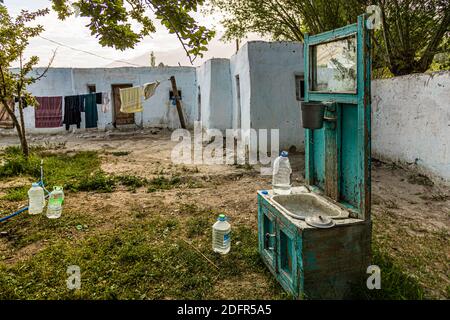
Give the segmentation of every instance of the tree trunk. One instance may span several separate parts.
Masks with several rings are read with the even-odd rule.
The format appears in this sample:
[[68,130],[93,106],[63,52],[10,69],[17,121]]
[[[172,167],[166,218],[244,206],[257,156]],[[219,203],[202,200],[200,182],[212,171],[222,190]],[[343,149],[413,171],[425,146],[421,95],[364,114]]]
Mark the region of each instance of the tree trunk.
[[21,124],[19,130],[21,130],[20,140],[21,142],[21,146],[22,152],[25,158],[28,159],[29,155],[29,149],[26,137],[25,124],[23,110],[22,98],[19,93],[18,99],[19,101],[19,106],[20,122]]

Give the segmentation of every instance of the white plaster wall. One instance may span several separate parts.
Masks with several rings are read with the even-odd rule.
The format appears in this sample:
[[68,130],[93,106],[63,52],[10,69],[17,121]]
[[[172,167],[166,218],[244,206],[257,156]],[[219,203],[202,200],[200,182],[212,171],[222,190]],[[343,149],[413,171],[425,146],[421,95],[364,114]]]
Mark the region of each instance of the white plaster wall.
[[450,181],[450,71],[437,73],[412,75],[383,80],[372,81],[372,148],[374,156],[390,160],[411,163],[415,163],[426,173],[441,177],[448,182]]
[[[201,101],[200,106],[201,110],[200,115],[200,120],[203,127],[208,128],[210,127],[209,118],[210,120],[211,88],[211,64],[209,60],[197,68],[197,101],[198,99],[198,87],[200,87],[200,91]],[[197,120],[198,118],[198,110],[197,112]],[[197,110],[198,108],[198,102],[197,104]]]
[[295,75],[303,75],[304,66],[303,57],[303,44],[294,42],[264,42],[258,41],[248,43],[248,50],[251,80],[251,127],[257,129],[279,129],[280,144],[280,148],[286,150],[293,146],[300,148],[304,146],[304,130],[301,125],[301,117],[300,102],[296,100],[295,79]]
[[[45,77],[36,83],[29,86],[27,90],[35,96],[62,96],[75,94],[72,87],[73,81],[73,76],[72,69],[68,68],[53,68],[48,71]],[[35,126],[35,115],[33,107],[28,107],[24,109],[24,114],[25,126],[28,132],[37,132],[54,133],[63,131],[63,127],[58,128],[36,129]],[[33,70],[32,74],[39,75],[45,70],[41,68]],[[16,113],[18,116],[18,111],[16,107]]]
[[[249,129],[251,124],[250,117],[251,83],[248,49],[249,42],[247,42],[238,52],[231,57],[230,62],[231,84],[232,102],[233,106],[232,119],[232,128],[237,129]],[[237,97],[237,85],[236,76],[239,76],[240,90],[241,123],[238,123],[238,109],[239,107]]]
[[210,128],[214,128],[222,130],[232,128],[233,101],[232,100],[232,84],[230,68],[230,59],[210,59],[211,68],[210,91],[211,95],[209,102],[209,107],[210,111],[209,118],[209,124]]
[[[95,84],[97,92],[112,92],[112,84],[130,84],[137,86],[157,80],[162,82],[151,99],[144,101],[144,112],[135,114],[135,122],[138,126],[142,123],[145,127],[159,126],[173,128],[179,128],[180,124],[176,108],[169,100],[169,93],[171,89],[170,76],[175,75],[178,89],[182,91],[182,105],[188,125],[192,126],[196,116],[195,108],[197,104],[196,73],[195,68],[188,67],[134,68],[125,67],[121,68],[91,68],[87,69],[51,68],[43,79],[27,88],[35,96],[62,96],[88,93],[87,84]],[[64,127],[47,129],[36,129],[34,125],[34,108],[25,108],[25,115],[26,125],[29,132],[56,132],[65,130]],[[113,105],[111,96],[111,104],[109,112],[103,113],[98,105],[99,118],[98,123],[99,129],[106,128],[111,128],[113,120]],[[82,114],[81,128],[85,128],[84,114]],[[43,69],[37,69],[33,72],[40,73]]]

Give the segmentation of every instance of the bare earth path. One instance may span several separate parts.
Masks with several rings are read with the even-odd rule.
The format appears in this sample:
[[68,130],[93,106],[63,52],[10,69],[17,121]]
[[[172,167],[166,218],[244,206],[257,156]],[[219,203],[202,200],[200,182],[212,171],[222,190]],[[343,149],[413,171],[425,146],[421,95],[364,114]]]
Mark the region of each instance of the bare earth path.
[[[199,187],[181,190],[173,189],[149,193],[141,187],[133,193],[119,189],[111,193],[76,193],[67,199],[66,206],[79,210],[83,210],[96,216],[98,223],[95,228],[102,229],[114,229],[129,218],[126,214],[132,206],[138,211],[150,208],[157,209],[167,215],[179,216],[191,205],[204,208],[211,208],[226,213],[230,218],[232,225],[245,225],[257,229],[256,190],[271,188],[270,177],[259,175],[259,167],[245,168],[228,165],[173,165],[170,160],[171,150],[176,143],[170,140],[170,131],[146,130],[141,132],[131,133],[88,133],[53,136],[31,137],[31,144],[65,143],[64,152],[87,150],[94,150],[101,153],[101,167],[105,172],[115,174],[128,174],[152,179],[162,174],[170,174],[189,178],[200,183]],[[393,259],[404,267],[425,289],[428,298],[449,298],[450,284],[449,264],[450,254],[450,186],[436,185],[416,174],[393,165],[374,161],[372,172],[372,195],[373,239],[380,244]],[[6,240],[0,237],[0,251],[8,251],[7,263],[11,264],[28,257],[45,247],[45,243],[39,242],[16,251],[9,248]],[[298,153],[289,157],[294,171],[294,185],[303,184],[304,154]],[[0,147],[18,143],[14,138],[2,136],[0,140]],[[259,279],[242,279],[242,283],[255,283]],[[112,155],[122,150],[125,154],[119,157]],[[0,190],[6,186],[0,181]]]

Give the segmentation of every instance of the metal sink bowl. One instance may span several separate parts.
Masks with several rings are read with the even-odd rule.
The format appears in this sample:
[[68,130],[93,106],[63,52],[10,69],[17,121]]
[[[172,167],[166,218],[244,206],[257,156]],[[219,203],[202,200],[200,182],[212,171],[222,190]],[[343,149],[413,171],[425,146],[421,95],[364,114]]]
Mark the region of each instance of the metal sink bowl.
[[339,219],[348,218],[349,212],[336,205],[330,201],[313,193],[298,193],[300,194],[278,195],[274,195],[272,199],[275,205],[282,207],[287,214],[294,218],[303,220],[307,217],[317,215],[328,216],[333,219]]

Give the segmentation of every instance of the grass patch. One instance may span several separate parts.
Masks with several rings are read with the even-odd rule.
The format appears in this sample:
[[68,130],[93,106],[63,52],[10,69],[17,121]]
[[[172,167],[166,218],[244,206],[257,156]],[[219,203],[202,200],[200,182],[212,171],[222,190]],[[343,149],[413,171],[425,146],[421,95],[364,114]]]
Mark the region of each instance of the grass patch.
[[[209,222],[204,234],[198,231],[199,236],[189,244],[184,241],[184,236],[188,231],[185,224],[175,219],[152,214],[144,223],[125,226],[119,232],[113,231],[94,235],[76,243],[60,241],[54,243],[28,259],[11,266],[0,263],[0,299],[216,299],[221,297],[254,299],[283,298],[288,297],[275,282],[264,266],[257,251],[257,234],[253,229],[239,226],[233,229],[234,246],[230,254],[223,256],[212,252]],[[75,291],[68,290],[66,285],[67,275],[66,270],[69,265],[78,265],[81,270],[82,289]],[[252,283],[245,285],[241,284],[243,276],[261,280],[257,287]],[[223,293],[216,289],[223,287],[224,280],[231,283]],[[208,257],[220,270],[215,269],[198,251]],[[210,213],[202,210],[199,214],[207,221]],[[240,283],[236,286],[232,283]]]
[[115,179],[117,182],[127,187],[128,187],[128,191],[132,191],[135,192],[137,188],[139,188],[147,185],[148,184],[148,180],[146,178],[142,178],[137,176],[129,175],[124,175],[120,176],[116,176]]
[[116,186],[116,183],[114,178],[107,175],[101,171],[97,171],[81,180],[71,184],[66,184],[66,188],[70,190],[75,192],[80,191],[93,192],[104,193],[108,193],[113,192]]
[[359,294],[358,298],[372,300],[419,300],[424,299],[424,291],[422,287],[417,281],[402,268],[398,264],[394,263],[390,256],[375,245],[374,244],[372,251],[372,263],[380,268],[381,282],[381,290],[369,290],[366,288],[355,291]]
[[[43,160],[44,180],[45,186],[49,189],[56,185],[63,186],[65,190],[69,190],[74,192],[81,191],[112,192],[115,186],[114,179],[106,175],[100,168],[101,162],[96,152],[92,151],[83,151],[71,154],[63,153],[48,153],[44,147],[40,146],[31,148],[29,159],[25,159],[21,153],[20,148],[16,147],[9,147],[4,150],[2,157],[3,163],[0,167],[0,178],[24,176],[28,176],[37,181],[40,179],[40,168],[41,160]],[[22,190],[12,191],[11,197],[20,198]]]
[[180,177],[176,176],[175,176],[168,178],[163,176],[159,176],[159,177],[153,179],[149,181],[149,185],[148,192],[153,192],[163,190],[168,190],[176,187],[180,185],[181,181]]
[[4,200],[10,201],[12,202],[23,201],[27,199],[28,195],[27,193],[30,187],[28,186],[23,186],[19,187],[15,187],[8,189],[6,194],[1,198]]
[[190,239],[191,238],[198,236],[205,235],[205,234],[208,230],[209,232],[212,225],[210,221],[211,220],[206,217],[202,216],[198,217],[193,217],[189,219],[186,226],[187,230],[187,235]]

